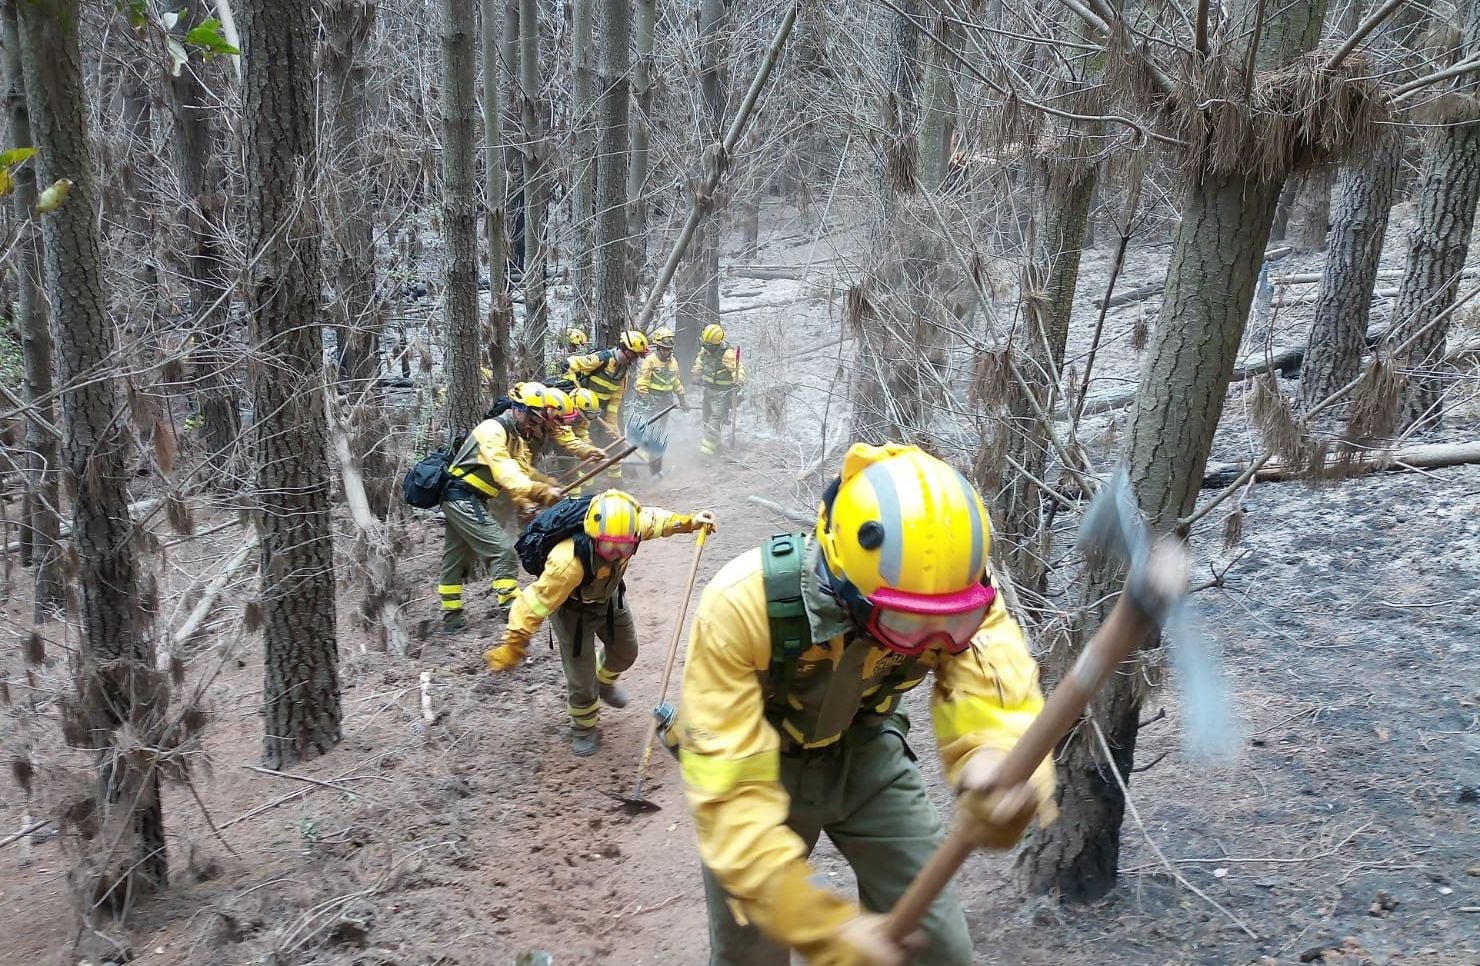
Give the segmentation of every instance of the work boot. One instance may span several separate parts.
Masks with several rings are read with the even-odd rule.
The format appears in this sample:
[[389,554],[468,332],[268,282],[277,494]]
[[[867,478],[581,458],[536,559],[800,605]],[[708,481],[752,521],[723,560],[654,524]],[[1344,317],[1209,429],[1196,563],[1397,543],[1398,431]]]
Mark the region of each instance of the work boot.
[[589,757],[597,752],[599,745],[599,735],[597,727],[583,728],[572,725],[571,730],[571,745],[573,753],[579,757]]
[[619,709],[625,707],[628,703],[628,697],[624,689],[618,683],[614,682],[610,684],[600,684],[598,690],[600,700],[608,706]]
[[463,631],[466,626],[466,618],[464,613],[461,609],[444,611],[442,618],[442,633],[446,635],[454,635]]

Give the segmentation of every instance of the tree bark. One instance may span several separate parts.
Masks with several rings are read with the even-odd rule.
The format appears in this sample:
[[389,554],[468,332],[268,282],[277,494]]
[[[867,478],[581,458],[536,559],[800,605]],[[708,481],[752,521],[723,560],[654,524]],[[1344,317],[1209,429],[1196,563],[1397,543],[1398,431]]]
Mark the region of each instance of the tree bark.
[[633,104],[636,113],[629,119],[630,151],[627,192],[630,237],[629,254],[632,260],[627,279],[629,296],[638,297],[647,277],[648,221],[647,177],[649,168],[650,114],[652,110],[655,79],[654,54],[656,14],[656,0],[636,0],[634,17],[636,57],[633,73]]
[[579,327],[589,327],[594,300],[593,279],[593,246],[598,168],[596,109],[593,81],[593,59],[596,53],[593,34],[594,0],[572,0],[570,5],[572,54],[571,63],[572,102],[571,107],[570,214],[569,244],[572,291],[572,322]]
[[954,96],[951,79],[960,69],[954,62],[951,50],[956,41],[953,19],[946,14],[936,18],[931,34],[929,56],[924,72],[919,140],[919,169],[921,186],[927,190],[937,190],[943,185],[948,168],[954,125]]
[[[1170,263],[1162,308],[1143,362],[1139,395],[1129,418],[1122,455],[1141,512],[1154,532],[1169,533],[1194,505],[1233,369],[1286,173],[1211,169],[1205,162],[1189,182]],[[1080,728],[1062,744],[1059,759],[1061,820],[1032,836],[1019,856],[1019,880],[1030,892],[1056,894],[1072,901],[1092,901],[1111,890],[1117,875],[1125,797],[1109,768],[1130,782],[1143,692],[1140,670],[1115,675],[1095,701],[1091,712],[1103,727],[1113,760],[1101,762],[1090,728]],[[1250,4],[1235,10],[1236,19],[1249,28],[1261,20],[1266,29],[1245,34],[1259,39],[1249,61],[1252,68],[1267,74],[1314,47],[1321,24],[1325,0],[1304,0],[1275,10]],[[1082,604],[1085,625],[1076,629],[1076,647],[1062,647],[1046,661],[1049,678],[1062,677],[1095,624],[1105,619],[1119,586],[1119,575],[1102,568],[1088,572]]]
[[[238,357],[241,349],[230,339],[229,310],[235,275],[229,256],[227,217],[229,206],[219,117],[200,72],[208,70],[208,63],[192,58],[176,76],[165,71],[164,84],[169,104],[175,150],[175,166],[184,199],[187,240],[185,255],[187,288],[193,313],[192,365],[196,372],[197,399],[205,444],[211,461],[224,469],[232,465],[241,432],[237,385],[231,375],[232,360]],[[207,8],[202,0],[187,0],[183,14],[173,32],[181,42],[190,25],[199,22]]]
[[1359,375],[1373,295],[1402,154],[1402,134],[1386,127],[1371,156],[1351,159],[1340,180],[1339,202],[1332,221],[1329,248],[1301,370],[1300,405],[1307,410]]
[[254,520],[260,540],[265,653],[264,760],[268,767],[282,768],[329,751],[340,738],[341,715],[335,619],[335,587],[320,327],[321,231],[306,193],[317,180],[318,156],[313,118],[312,57],[316,20],[313,5],[294,0],[250,0],[242,5],[247,248],[251,269],[245,282],[251,345],[249,370],[254,408],[255,480]]
[[627,193],[629,138],[630,3],[626,0],[601,0],[601,40],[598,66],[602,91],[599,104],[595,253],[593,313],[600,342],[614,345],[619,332],[627,327],[625,276],[628,257]]
[[441,95],[443,130],[442,174],[445,277],[443,304],[446,354],[443,368],[448,382],[445,428],[453,438],[471,431],[484,412],[479,371],[482,359],[479,334],[477,251],[477,208],[475,166],[476,98],[475,52],[475,8],[465,0],[441,0],[443,83]]
[[485,210],[485,230],[488,252],[490,307],[488,323],[486,359],[495,385],[504,386],[508,381],[510,327],[512,322],[512,304],[509,293],[508,264],[509,257],[507,179],[504,152],[502,83],[505,77],[500,58],[501,38],[507,7],[505,0],[481,0],[480,40],[483,80],[484,156],[486,193]]
[[[15,169],[10,211],[18,227],[15,252],[17,290],[16,325],[21,344],[27,403],[35,408],[34,417],[25,422],[26,486],[22,504],[20,532],[22,563],[33,568],[34,618],[39,621],[62,604],[65,594],[62,564],[59,479],[60,451],[57,439],[41,423],[56,425],[55,408],[50,398],[53,390],[53,342],[48,328],[38,231],[31,219],[38,195],[34,165],[24,164]],[[33,146],[20,53],[20,42],[14,2],[5,2],[2,7],[5,82],[10,125],[6,149]]]
[[[1480,116],[1473,97],[1480,88],[1473,79],[1465,81],[1437,107],[1442,126],[1432,132],[1418,187],[1417,220],[1409,236],[1406,269],[1393,310],[1390,342],[1396,344],[1417,336],[1397,361],[1407,374],[1400,405],[1396,427],[1406,429],[1417,423],[1430,424],[1441,420],[1440,403],[1448,380],[1442,366],[1450,320],[1435,321],[1454,304],[1480,200]],[[1464,22],[1464,46],[1457,56],[1462,59],[1480,53],[1480,0],[1465,0],[1458,6]]]
[[521,369],[530,372],[544,371],[538,356],[542,349],[548,326],[548,310],[545,278],[548,250],[545,234],[548,187],[545,166],[548,150],[545,141],[545,111],[539,67],[539,6],[537,0],[519,0],[519,71],[521,94],[521,115],[524,129],[523,170],[524,251],[523,272],[525,310],[523,332]]
[[48,185],[64,177],[73,182],[69,199],[52,213],[40,216],[61,394],[65,475],[73,501],[73,542],[82,633],[76,684],[81,722],[68,741],[99,751],[97,807],[108,852],[91,892],[97,906],[126,911],[133,899],[166,885],[167,865],[158,773],[152,755],[126,755],[113,742],[124,727],[147,749],[168,701],[168,681],[154,671],[154,646],[146,628],[127,489],[126,443],[110,366],[116,349],[104,288],[93,149],[78,32],[81,10],[78,0],[18,3],[20,49],[39,178]]
[[1331,193],[1336,173],[1332,165],[1322,165],[1301,177],[1295,202],[1296,229],[1293,240],[1295,250],[1303,252],[1317,252],[1326,250],[1331,218]]

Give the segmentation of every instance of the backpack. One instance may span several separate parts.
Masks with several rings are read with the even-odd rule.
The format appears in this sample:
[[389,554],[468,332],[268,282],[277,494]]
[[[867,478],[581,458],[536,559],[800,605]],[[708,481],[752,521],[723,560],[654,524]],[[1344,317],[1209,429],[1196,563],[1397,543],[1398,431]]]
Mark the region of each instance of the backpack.
[[485,419],[493,419],[498,417],[509,410],[512,406],[512,400],[507,396],[500,396],[494,402],[492,406],[485,414]]
[[784,700],[797,659],[812,644],[810,627],[802,597],[802,574],[806,536],[803,532],[772,535],[761,547],[763,578],[771,643],[770,681],[776,682],[776,693]]
[[448,470],[454,456],[456,445],[451,448],[438,448],[408,470],[403,480],[403,495],[406,503],[414,508],[431,509],[441,504],[447,486],[451,479]]
[[[543,510],[532,519],[515,544],[515,551],[524,570],[536,578],[542,574],[550,551],[562,541],[584,532],[584,522],[588,506],[594,497],[588,497],[565,499]],[[590,567],[586,577],[590,577]]]

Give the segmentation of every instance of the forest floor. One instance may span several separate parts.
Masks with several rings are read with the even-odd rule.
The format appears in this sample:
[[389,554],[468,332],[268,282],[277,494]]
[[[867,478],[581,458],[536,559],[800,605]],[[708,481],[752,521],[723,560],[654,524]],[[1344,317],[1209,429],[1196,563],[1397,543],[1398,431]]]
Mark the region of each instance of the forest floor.
[[[1211,635],[1219,644],[1241,733],[1238,758],[1213,768],[1182,759],[1174,687],[1151,694],[1140,739],[1131,793],[1140,821],[1126,821],[1119,887],[1105,900],[1078,908],[1020,896],[1009,856],[976,855],[960,877],[979,962],[1011,964],[1393,963],[1456,966],[1480,959],[1480,517],[1480,467],[1386,474],[1325,485],[1265,484],[1249,492],[1240,544],[1226,551],[1202,534],[1198,571],[1224,570],[1224,586],[1197,595]],[[454,640],[428,638],[419,657],[395,660],[377,651],[351,618],[354,592],[342,593],[343,743],[289,776],[259,773],[261,659],[238,619],[223,619],[192,662],[190,680],[221,667],[206,696],[212,717],[194,791],[171,785],[165,799],[174,882],[164,896],[141,903],[128,942],[136,963],[398,966],[513,963],[520,951],[547,950],[554,964],[702,964],[707,954],[704,902],[692,832],[674,762],[655,755],[648,794],[663,810],[629,818],[603,793],[630,788],[692,552],[690,537],[645,544],[627,580],[644,653],[625,680],[634,701],[625,711],[603,710],[601,752],[582,761],[569,753],[560,664],[542,632],[522,669],[497,681],[469,668],[501,630],[480,593],[469,593],[470,631]],[[696,417],[679,415],[664,478],[629,469],[625,483],[644,501],[679,511],[714,509],[722,526],[701,560],[700,586],[730,558],[790,525],[747,499],[757,494],[806,512],[817,479],[797,479],[817,458],[817,437],[837,360],[825,351],[811,356],[803,377],[818,395],[764,417],[749,405],[734,455],[709,468],[696,462]],[[77,963],[62,837],[42,833],[7,845],[0,858],[0,963]],[[415,619],[434,620],[440,529],[431,516],[415,519],[402,566]],[[799,298],[787,321],[804,345],[837,331],[829,304],[803,298],[794,282],[727,283],[727,291]],[[176,593],[240,545],[241,530],[231,526],[171,551]],[[57,742],[42,732],[48,700],[37,690],[9,709],[9,740],[43,757]],[[919,689],[913,697],[917,749],[939,808],[949,810]],[[724,319],[758,344],[757,396],[765,389],[769,309]],[[29,608],[17,567],[3,608],[7,634],[26,627]],[[33,808],[10,782],[0,803],[2,827],[17,830]],[[816,857],[821,875],[847,890],[848,868],[824,843]],[[3,669],[16,695],[29,677],[15,648],[6,648]],[[1214,458],[1238,459],[1248,431],[1238,420]],[[435,723],[422,722],[418,678],[430,670]],[[200,512],[197,530],[231,522],[232,514]],[[1457,419],[1448,431],[1474,438],[1480,426]],[[59,680],[60,664],[28,680]],[[1158,851],[1202,897],[1174,878]],[[1085,273],[1091,293],[1103,259]],[[1117,371],[1134,377],[1133,352]],[[1121,345],[1127,323],[1111,320]]]

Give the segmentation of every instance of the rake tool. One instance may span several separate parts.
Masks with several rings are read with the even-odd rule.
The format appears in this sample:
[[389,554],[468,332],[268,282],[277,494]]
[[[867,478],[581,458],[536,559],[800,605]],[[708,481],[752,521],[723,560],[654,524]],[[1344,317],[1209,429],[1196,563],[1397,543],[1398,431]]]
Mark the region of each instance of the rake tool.
[[[709,531],[701,529],[697,535],[694,556],[676,620],[661,680],[658,706],[665,702],[672,672],[675,664],[690,599],[695,585],[701,556]],[[619,802],[621,810],[630,815],[636,815],[661,809],[660,805],[645,798],[643,794],[646,775],[652,756],[660,723],[656,713],[652,718],[638,763],[634,787],[630,795],[625,795],[615,792],[604,793]]]
[[650,473],[654,476],[661,474],[662,462],[669,442],[666,427],[660,424],[660,420],[677,407],[677,403],[673,403],[639,423],[634,417],[627,422],[625,438],[636,443],[647,463]]
[[583,473],[569,483],[563,485],[560,491],[563,496],[651,443],[650,425],[676,407],[675,403],[641,423],[629,423],[628,434],[612,443],[607,449],[612,455],[605,457],[592,469]]

